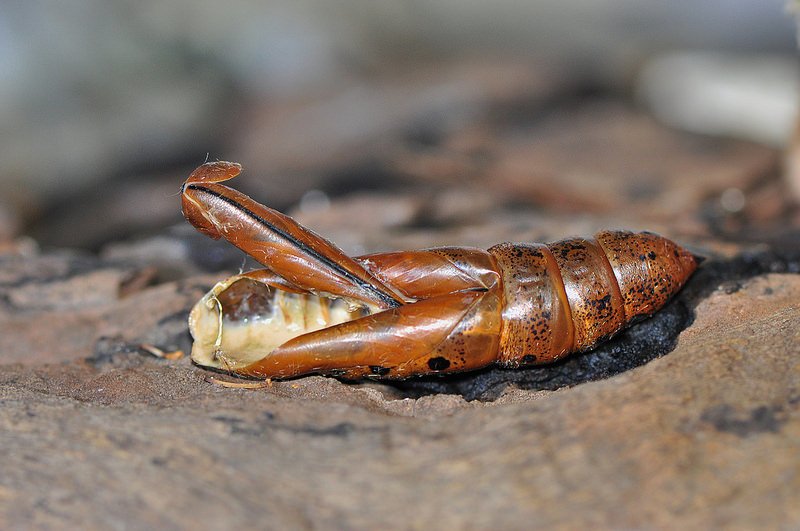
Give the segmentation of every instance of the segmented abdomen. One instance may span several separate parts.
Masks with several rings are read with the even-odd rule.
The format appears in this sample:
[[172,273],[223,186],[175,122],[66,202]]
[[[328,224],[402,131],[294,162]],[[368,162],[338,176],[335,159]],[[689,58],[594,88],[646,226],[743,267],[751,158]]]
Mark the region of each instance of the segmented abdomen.
[[502,279],[504,300],[498,362],[511,368],[524,364],[552,362],[571,352],[589,349],[602,340],[614,334],[638,317],[649,315],[663,306],[672,295],[677,292],[696,267],[695,257],[667,239],[651,233],[635,233],[624,231],[602,231],[592,239],[572,238],[549,244],[500,244],[488,250],[497,262]]

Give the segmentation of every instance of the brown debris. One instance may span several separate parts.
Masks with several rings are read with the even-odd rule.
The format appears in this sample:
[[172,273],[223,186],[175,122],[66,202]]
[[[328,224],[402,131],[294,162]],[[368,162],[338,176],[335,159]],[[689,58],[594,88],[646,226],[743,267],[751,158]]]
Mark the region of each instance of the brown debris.
[[776,166],[776,152],[751,144],[708,139],[695,139],[672,132],[648,117],[615,104],[594,104],[566,115],[554,115],[551,120],[537,127],[534,135],[503,143],[495,156],[495,163],[487,170],[491,179],[510,193],[520,194],[553,210],[589,211],[602,212],[624,210],[641,220],[659,220],[667,218],[678,227],[690,228],[699,224],[696,214],[707,197],[733,187],[746,190]]
[[166,359],[172,361],[177,360],[182,358],[186,355],[182,350],[166,351],[153,345],[147,344],[142,344],[138,347],[142,350],[158,358]]

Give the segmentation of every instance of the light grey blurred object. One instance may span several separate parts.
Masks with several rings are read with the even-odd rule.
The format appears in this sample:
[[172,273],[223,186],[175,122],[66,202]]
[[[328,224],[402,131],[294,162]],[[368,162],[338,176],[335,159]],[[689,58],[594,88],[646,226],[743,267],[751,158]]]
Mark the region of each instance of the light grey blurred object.
[[798,117],[794,135],[789,148],[786,153],[785,162],[785,168],[784,173],[791,192],[796,203],[800,204],[800,117]]
[[[795,119],[794,133],[790,142],[789,149],[787,150],[784,165],[784,175],[794,199],[797,204],[800,204],[800,113],[799,111]],[[800,44],[800,0],[794,0],[790,5],[789,10],[793,13],[798,24],[798,41]]]
[[777,147],[786,147],[792,134],[798,110],[798,95],[800,91],[800,75],[796,56],[782,55],[748,55],[725,53],[689,51],[658,56],[647,63],[639,78],[637,90],[640,97],[659,119],[675,127],[698,133],[747,139]]
[[783,13],[783,0],[677,0],[670,2],[649,2],[642,0],[561,0],[470,2],[451,0],[357,0],[327,1],[187,0],[126,2],[33,0],[13,0],[0,5],[0,185],[24,188],[47,201],[57,200],[131,166],[166,159],[175,151],[204,153],[212,143],[224,137],[241,98],[280,100],[312,96],[340,81],[388,72],[397,64],[410,64],[422,57],[446,60],[456,56],[500,56],[519,59],[549,56],[571,69],[613,81],[625,80],[630,67],[651,54],[681,46],[717,49],[784,50],[793,46],[793,21]]
[[193,60],[190,53],[168,36],[151,32],[134,5],[93,0],[68,2],[36,1],[4,3],[0,10],[0,185],[24,189],[27,197],[47,201],[70,197],[71,193],[133,166],[145,167],[182,149],[195,137],[205,138],[221,106],[220,93],[226,78],[220,65]]

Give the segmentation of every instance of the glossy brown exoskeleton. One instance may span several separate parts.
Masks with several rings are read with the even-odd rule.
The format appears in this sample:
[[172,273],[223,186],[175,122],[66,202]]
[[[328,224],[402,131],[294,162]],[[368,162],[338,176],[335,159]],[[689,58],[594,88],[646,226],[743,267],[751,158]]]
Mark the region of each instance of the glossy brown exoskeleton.
[[281,213],[259,204],[240,192],[219,183],[239,175],[241,166],[226,161],[204,164],[191,174],[182,189],[183,213],[198,230],[214,238],[224,238],[267,267],[228,278],[215,286],[193,309],[189,322],[194,341],[192,357],[197,364],[263,378],[285,378],[311,373],[332,374],[350,378],[371,377],[394,378],[468,371],[495,363],[507,367],[553,362],[573,352],[589,349],[637,319],[659,310],[683,285],[697,267],[697,258],[669,240],[649,232],[603,231],[590,238],[572,238],[548,244],[499,244],[487,250],[459,247],[383,253],[351,258],[331,243]]

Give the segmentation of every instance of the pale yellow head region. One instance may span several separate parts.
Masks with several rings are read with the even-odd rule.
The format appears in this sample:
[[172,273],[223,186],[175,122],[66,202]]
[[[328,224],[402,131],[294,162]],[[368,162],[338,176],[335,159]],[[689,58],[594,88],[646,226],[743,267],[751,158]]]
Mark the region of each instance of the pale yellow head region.
[[318,330],[356,319],[373,313],[376,309],[351,301],[318,294],[288,292],[243,275],[235,275],[216,284],[192,309],[189,319],[189,329],[194,340],[191,357],[198,365],[232,372],[256,362],[266,357],[279,346],[296,337]]

